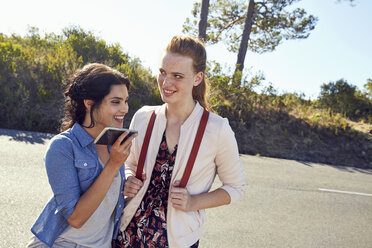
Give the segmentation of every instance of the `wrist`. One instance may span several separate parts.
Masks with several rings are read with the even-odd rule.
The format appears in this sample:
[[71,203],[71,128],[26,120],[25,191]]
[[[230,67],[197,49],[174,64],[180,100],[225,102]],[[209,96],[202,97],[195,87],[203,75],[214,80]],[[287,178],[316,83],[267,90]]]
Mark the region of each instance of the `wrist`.
[[189,212],[193,211],[197,211],[198,210],[197,203],[198,202],[196,198],[198,197],[194,196],[191,196],[190,194],[189,204],[187,205],[189,205],[187,209],[188,209]]
[[109,159],[104,168],[105,169],[106,167],[108,171],[109,170],[116,175],[116,174],[119,170],[122,164],[119,163],[111,160],[112,159]]

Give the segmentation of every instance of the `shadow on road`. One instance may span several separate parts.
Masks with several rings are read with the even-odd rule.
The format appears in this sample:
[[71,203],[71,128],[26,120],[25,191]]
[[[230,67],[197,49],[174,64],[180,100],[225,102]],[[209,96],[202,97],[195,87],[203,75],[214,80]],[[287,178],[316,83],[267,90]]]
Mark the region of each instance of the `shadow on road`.
[[[368,174],[372,175],[372,169],[370,168],[360,168],[352,166],[340,166],[327,164],[317,163],[318,165],[322,165],[332,167],[338,170],[351,173],[355,173],[356,172]],[[297,162],[306,166],[312,167],[313,162],[299,161],[297,159]]]
[[23,131],[7,129],[0,129],[0,136],[8,136],[10,141],[17,141],[24,142],[32,144],[44,144],[50,140],[54,135],[54,134],[43,133],[27,131]]

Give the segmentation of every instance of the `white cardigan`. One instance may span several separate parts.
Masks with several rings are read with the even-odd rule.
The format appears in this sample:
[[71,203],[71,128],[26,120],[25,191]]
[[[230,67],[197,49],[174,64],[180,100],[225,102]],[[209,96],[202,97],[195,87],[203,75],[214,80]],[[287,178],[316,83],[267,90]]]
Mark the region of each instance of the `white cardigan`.
[[[217,173],[223,185],[220,187],[229,193],[232,202],[238,199],[242,196],[245,185],[245,174],[242,168],[235,136],[226,119],[210,112],[209,118],[199,150],[186,188],[191,195],[201,194],[209,191]],[[166,107],[166,103],[161,106],[145,106],[136,112],[131,122],[130,129],[138,130],[138,136],[134,139],[129,157],[126,162],[126,176],[135,175],[136,167],[149,120],[154,109],[156,112],[156,117],[144,166],[146,174],[146,179],[143,186],[134,198],[127,203],[122,216],[120,230],[124,231],[136,212],[145,194],[149,184],[159,148],[166,125],[167,121],[165,113]],[[199,240],[201,236],[203,227],[206,217],[205,210],[186,212],[178,210],[172,207],[172,204],[168,200],[167,221],[167,230],[168,242],[170,247],[189,247]],[[171,185],[177,180],[181,180],[196,134],[203,111],[204,110],[197,102],[194,110],[181,127],[175,163],[171,178]]]

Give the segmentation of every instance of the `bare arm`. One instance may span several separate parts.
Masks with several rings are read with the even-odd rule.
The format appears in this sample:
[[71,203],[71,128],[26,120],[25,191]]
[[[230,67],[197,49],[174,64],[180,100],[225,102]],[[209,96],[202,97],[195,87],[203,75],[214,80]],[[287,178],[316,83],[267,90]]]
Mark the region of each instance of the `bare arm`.
[[179,210],[185,211],[186,212],[199,210],[216,207],[229,204],[231,201],[230,195],[223,189],[219,188],[213,191],[197,195],[191,196],[185,188],[181,188],[177,187],[178,183],[177,181],[172,187],[170,193],[171,202],[173,207]]

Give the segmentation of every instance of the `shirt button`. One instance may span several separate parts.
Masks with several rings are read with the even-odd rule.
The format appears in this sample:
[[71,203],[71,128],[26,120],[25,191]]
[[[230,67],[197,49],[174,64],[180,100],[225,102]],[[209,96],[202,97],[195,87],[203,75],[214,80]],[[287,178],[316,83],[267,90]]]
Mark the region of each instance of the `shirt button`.
[[121,208],[121,205],[119,205],[119,208]]
[[117,217],[115,221],[118,222],[119,220]]
[[86,167],[87,165],[87,163],[82,164]]

